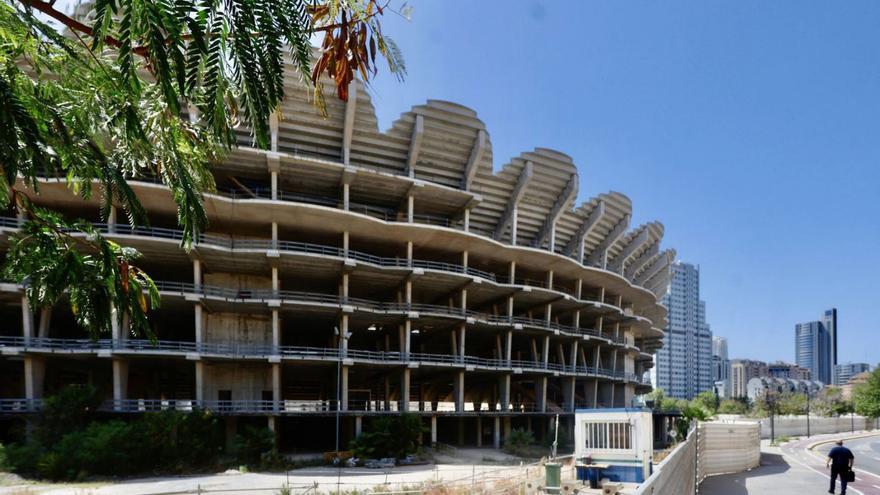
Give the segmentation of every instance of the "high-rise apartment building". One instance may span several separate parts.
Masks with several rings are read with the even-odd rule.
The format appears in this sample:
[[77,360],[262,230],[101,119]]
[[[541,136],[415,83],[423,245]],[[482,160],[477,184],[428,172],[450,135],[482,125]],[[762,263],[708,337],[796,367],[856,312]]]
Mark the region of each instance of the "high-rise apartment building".
[[768,367],[766,363],[759,361],[743,359],[736,359],[731,361],[731,383],[730,396],[734,398],[748,397],[748,382],[753,378],[764,377],[768,375]]
[[821,320],[797,324],[795,328],[795,352],[797,365],[810,370],[813,379],[828,384],[838,383],[834,378],[837,361],[837,310],[833,308],[824,312]]
[[713,389],[712,356],[712,335],[705,317],[705,303],[700,298],[699,268],[695,265],[678,261],[673,264],[669,288],[663,299],[664,303],[669,310],[668,323],[663,341],[663,347],[656,353],[653,380],[655,388],[661,388],[672,398],[691,399],[700,392]]
[[870,365],[867,363],[846,363],[837,365],[835,375],[837,385],[844,385],[848,383],[852,377],[862,373],[870,371]]
[[719,336],[712,336],[712,360],[713,380],[715,387],[716,394],[720,397],[726,398],[730,393],[730,361],[728,356],[727,339]]

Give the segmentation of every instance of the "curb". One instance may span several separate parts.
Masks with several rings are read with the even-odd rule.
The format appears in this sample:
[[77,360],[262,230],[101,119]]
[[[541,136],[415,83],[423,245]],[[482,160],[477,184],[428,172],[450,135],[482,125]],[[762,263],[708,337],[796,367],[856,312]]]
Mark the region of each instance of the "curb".
[[[880,431],[875,431],[871,432],[868,432],[857,434],[847,437],[842,437],[846,440],[852,440],[870,437],[880,435]],[[837,441],[840,437],[837,438],[821,440],[812,443],[806,446],[806,450],[813,451],[817,446],[830,443]]]

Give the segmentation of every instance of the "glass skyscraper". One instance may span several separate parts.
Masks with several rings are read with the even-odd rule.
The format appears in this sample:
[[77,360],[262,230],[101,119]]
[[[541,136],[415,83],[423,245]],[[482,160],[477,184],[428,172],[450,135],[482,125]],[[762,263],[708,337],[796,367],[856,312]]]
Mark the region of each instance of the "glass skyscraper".
[[810,370],[812,379],[817,380],[829,385],[836,383],[835,376],[835,371],[837,363],[837,310],[833,308],[825,311],[821,320],[797,324],[795,328],[795,352],[797,365]]
[[655,355],[655,367],[652,373],[654,387],[663,389],[667,396],[684,399],[690,399],[701,392],[713,389],[712,350],[712,335],[705,317],[705,302],[700,299],[700,289],[699,268],[692,264],[677,262],[673,264],[669,289],[663,300],[664,305],[669,309],[668,322],[662,348]]

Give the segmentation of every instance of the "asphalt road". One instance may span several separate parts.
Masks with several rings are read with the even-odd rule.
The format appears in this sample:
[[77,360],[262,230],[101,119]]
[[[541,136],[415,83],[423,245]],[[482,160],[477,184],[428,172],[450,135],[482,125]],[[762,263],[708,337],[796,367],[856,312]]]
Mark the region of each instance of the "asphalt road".
[[[852,451],[855,457],[854,467],[875,474],[880,475],[880,436],[873,436],[864,438],[845,441],[844,445]],[[817,447],[815,450],[824,456],[835,444],[826,444]],[[880,481],[880,479],[875,479],[875,481]]]
[[[873,451],[871,445],[880,445],[880,436],[874,436],[858,439],[848,440],[845,435],[824,435],[815,437],[800,439],[785,444],[780,448],[786,460],[802,465],[823,478],[826,488],[828,482],[830,470],[825,467],[825,455],[832,445],[825,444],[817,446],[815,450],[808,450],[809,446],[820,440],[833,440],[837,437],[843,438],[845,443],[853,450],[855,457],[856,481],[848,486],[848,493],[867,495],[880,495],[880,454],[874,453],[871,457],[871,465],[863,461],[861,451],[866,448]],[[838,483],[837,494],[840,488]]]

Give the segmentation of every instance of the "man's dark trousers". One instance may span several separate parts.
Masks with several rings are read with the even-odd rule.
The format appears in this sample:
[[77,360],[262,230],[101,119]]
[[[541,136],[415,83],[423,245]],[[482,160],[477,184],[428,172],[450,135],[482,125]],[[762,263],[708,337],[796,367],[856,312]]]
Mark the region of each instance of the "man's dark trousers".
[[846,493],[847,483],[845,476],[845,473],[848,472],[849,468],[848,466],[836,466],[832,465],[831,469],[830,482],[830,487],[829,489],[832,493],[835,489],[835,481],[839,474],[841,485],[841,495]]

